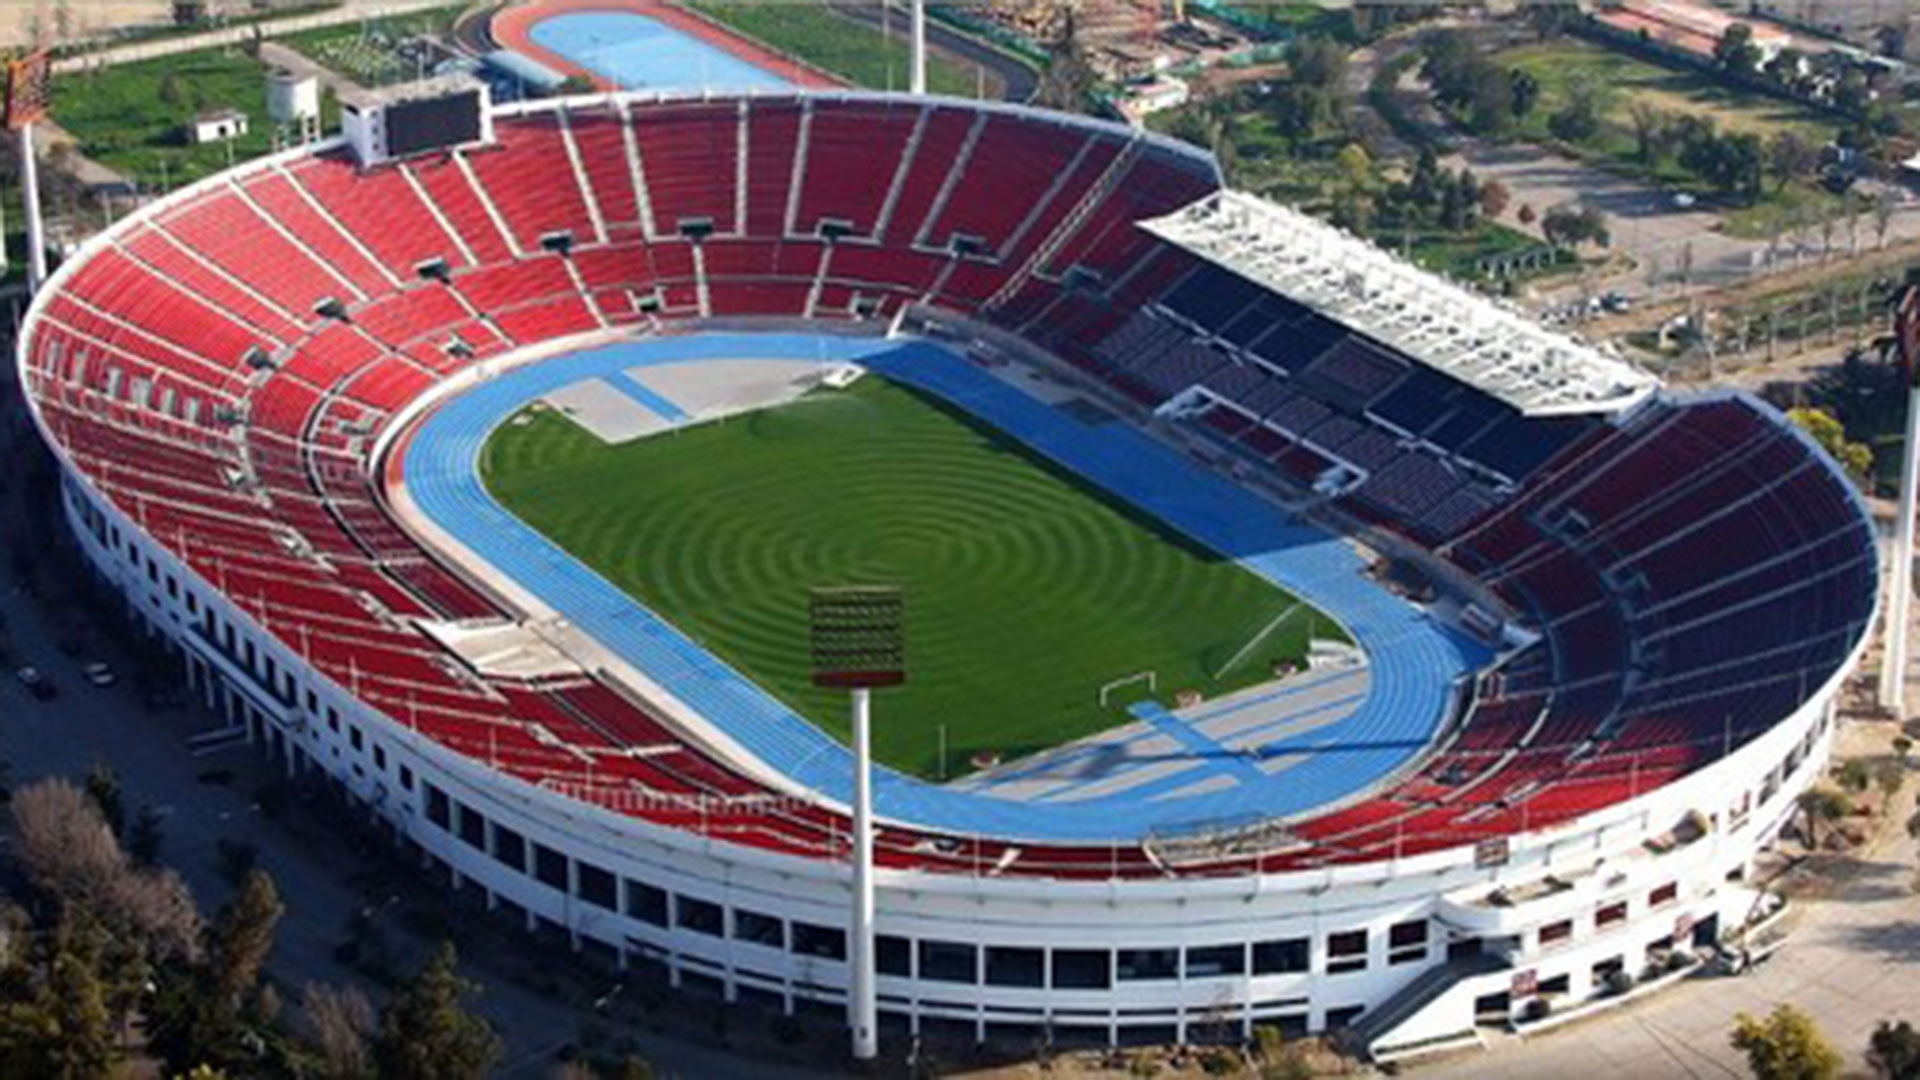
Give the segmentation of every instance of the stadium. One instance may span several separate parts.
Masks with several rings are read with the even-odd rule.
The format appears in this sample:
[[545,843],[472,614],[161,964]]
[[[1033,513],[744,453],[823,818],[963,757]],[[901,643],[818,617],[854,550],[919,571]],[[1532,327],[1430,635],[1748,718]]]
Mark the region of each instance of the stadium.
[[1741,931],[1760,910],[1749,871],[1826,761],[1834,706],[1878,609],[1871,519],[1839,467],[1769,406],[1743,394],[1675,395],[1639,369],[1286,208],[1225,188],[1209,155],[1140,130],[1024,107],[844,90],[727,93],[635,92],[483,108],[472,138],[366,165],[364,138],[350,136],[247,163],[139,210],[68,258],[33,302],[19,346],[21,385],[66,474],[66,510],[91,559],[178,653],[185,679],[290,772],[331,778],[452,889],[688,994],[834,1019],[847,1011],[851,765],[835,700],[806,685],[806,588],[879,582],[907,588],[909,685],[876,694],[877,956],[881,1035],[1094,1045],[1243,1038],[1256,1023],[1295,1033],[1347,1030],[1377,1057],[1475,1040],[1476,1025],[1603,997]]

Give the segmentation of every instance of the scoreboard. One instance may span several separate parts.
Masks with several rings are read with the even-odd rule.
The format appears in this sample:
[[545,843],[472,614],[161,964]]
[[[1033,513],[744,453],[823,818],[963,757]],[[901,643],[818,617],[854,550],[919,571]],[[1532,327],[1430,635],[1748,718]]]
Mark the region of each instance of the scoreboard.
[[489,93],[485,85],[465,76],[451,76],[384,90],[341,96],[343,129],[363,167],[424,153],[490,141],[492,137]]

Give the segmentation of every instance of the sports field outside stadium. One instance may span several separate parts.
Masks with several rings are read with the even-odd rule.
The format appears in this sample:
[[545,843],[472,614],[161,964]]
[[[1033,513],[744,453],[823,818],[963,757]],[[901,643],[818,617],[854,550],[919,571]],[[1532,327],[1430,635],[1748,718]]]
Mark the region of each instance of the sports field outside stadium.
[[941,778],[941,727],[945,728],[945,776],[959,776],[977,751],[1013,758],[1114,726],[1147,691],[1144,682],[1119,690],[1104,708],[1096,700],[1103,684],[1141,671],[1156,672],[1159,701],[1191,688],[1211,697],[1268,680],[1277,664],[1301,661],[1311,635],[1339,639],[1339,627],[1286,592],[1091,487],[974,418],[910,389],[870,376],[844,391],[820,390],[795,403],[613,446],[549,409],[498,428],[486,446],[481,467],[487,485],[502,505],[826,730],[846,738],[845,695],[815,689],[808,672],[806,590],[811,585],[883,583],[904,585],[909,597],[909,685],[879,693],[873,747],[880,762],[921,777]]

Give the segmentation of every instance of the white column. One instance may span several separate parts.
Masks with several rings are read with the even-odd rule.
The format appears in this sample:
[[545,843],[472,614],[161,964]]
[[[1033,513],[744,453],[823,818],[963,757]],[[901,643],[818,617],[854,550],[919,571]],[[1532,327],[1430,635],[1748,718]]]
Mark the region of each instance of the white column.
[[853,837],[853,907],[849,948],[849,1022],[852,1034],[852,1053],[855,1060],[868,1061],[877,1056],[877,1009],[875,980],[873,846],[870,741],[870,690],[864,687],[852,689],[852,723],[855,760],[855,779]]
[[1920,477],[1920,384],[1909,390],[1903,469],[1887,608],[1887,619],[1879,694],[1880,705],[1903,715],[1903,693],[1908,644],[1915,535],[1916,482]]
[[912,0],[911,15],[911,58],[910,91],[917,96],[927,94],[926,65],[926,29],[925,0]]
[[33,124],[26,124],[18,131],[21,183],[26,220],[28,280],[29,292],[37,292],[47,275],[44,238],[37,180],[37,168],[33,142]]

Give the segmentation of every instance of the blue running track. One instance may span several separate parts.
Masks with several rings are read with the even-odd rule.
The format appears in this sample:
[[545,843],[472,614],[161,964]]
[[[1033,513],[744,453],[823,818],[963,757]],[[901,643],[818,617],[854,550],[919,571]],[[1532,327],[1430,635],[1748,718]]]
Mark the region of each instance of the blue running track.
[[620,11],[583,11],[558,14],[538,21],[528,32],[533,42],[628,89],[705,87],[710,88],[787,87],[787,80],[725,50],[642,14]]
[[1346,718],[1266,747],[1259,756],[1302,755],[1302,760],[1270,776],[1244,758],[1197,756],[1180,787],[1219,773],[1238,782],[1189,797],[1148,799],[1140,788],[1070,801],[1027,802],[940,787],[883,769],[876,775],[876,805],[883,817],[936,830],[1050,841],[1136,840],[1151,832],[1298,815],[1372,785],[1419,753],[1443,723],[1454,683],[1487,661],[1488,653],[1367,580],[1358,554],[1343,540],[1293,519],[1267,501],[1120,422],[1089,427],[1010,386],[945,348],[925,343],[799,334],[706,334],[617,344],[530,365],[479,385],[430,413],[405,451],[405,480],[422,513],[477,554],[655,680],[796,785],[845,803],[851,792],[851,756],[845,747],[498,505],[479,476],[480,453],[493,429],[531,401],[571,383],[639,366],[719,359],[849,360],[962,407],[1094,483],[1162,519],[1339,619],[1370,659],[1370,693]]

